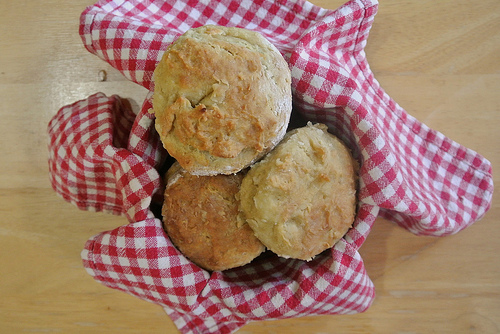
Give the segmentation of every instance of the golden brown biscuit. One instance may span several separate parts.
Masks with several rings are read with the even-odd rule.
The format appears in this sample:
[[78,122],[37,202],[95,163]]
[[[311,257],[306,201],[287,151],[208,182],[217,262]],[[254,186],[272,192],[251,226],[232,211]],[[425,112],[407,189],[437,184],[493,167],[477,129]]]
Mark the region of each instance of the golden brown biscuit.
[[277,144],[285,134],[292,107],[291,88],[291,76],[287,63],[277,49],[260,34],[249,30],[216,26],[204,26],[189,30],[175,41],[165,52],[154,73],[153,110],[156,116],[156,127],[165,148],[190,174],[201,175],[230,174],[238,172],[260,158]]
[[240,209],[251,228],[266,247],[280,256],[285,257],[309,260],[324,250],[333,246],[347,231],[351,226],[355,217],[357,166],[349,151],[339,139],[327,132],[326,125],[308,123],[307,126],[293,130],[287,134],[280,144],[262,160],[254,165],[244,178],[238,196],[240,200]]
[[228,269],[249,263],[265,249],[261,242],[256,238],[248,225],[243,220],[238,220],[238,202],[235,197],[242,179],[242,174],[208,176],[195,176],[182,169],[178,163],[174,163],[167,173],[167,184],[162,212],[164,221],[164,227],[171,240],[182,253],[192,261],[201,267],[211,271]]

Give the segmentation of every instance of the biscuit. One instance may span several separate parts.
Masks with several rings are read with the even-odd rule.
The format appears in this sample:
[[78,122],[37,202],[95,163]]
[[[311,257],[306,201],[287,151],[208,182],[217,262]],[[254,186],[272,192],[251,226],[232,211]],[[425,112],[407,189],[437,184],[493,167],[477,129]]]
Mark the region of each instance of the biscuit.
[[241,183],[242,174],[207,176],[195,176],[182,169],[178,163],[174,163],[167,173],[167,184],[162,211],[164,228],[174,245],[189,259],[202,268],[213,271],[224,270],[244,265],[250,262],[265,250],[264,246],[254,235],[248,224],[238,218],[238,202],[235,196]]
[[253,165],[243,179],[238,196],[240,200],[240,210],[255,234],[267,248],[282,257],[309,260],[318,254],[334,245],[350,228],[354,220],[356,208],[357,163],[353,159],[349,151],[339,139],[327,132],[327,125],[319,124],[313,125],[309,122],[307,126],[290,131],[278,145],[264,159]]
[[259,159],[272,149],[284,136],[292,109],[291,76],[287,63],[277,49],[259,33],[244,29],[215,26],[204,26],[189,30],[168,47],[154,72],[153,111],[156,117],[155,127],[167,151],[189,172],[196,175],[232,174],[238,172]]

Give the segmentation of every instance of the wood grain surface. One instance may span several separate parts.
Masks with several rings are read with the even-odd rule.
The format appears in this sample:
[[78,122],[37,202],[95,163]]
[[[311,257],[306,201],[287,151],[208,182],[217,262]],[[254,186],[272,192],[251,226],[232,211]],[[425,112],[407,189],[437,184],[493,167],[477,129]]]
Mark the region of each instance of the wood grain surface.
[[[103,286],[93,280],[84,270],[80,258],[80,252],[89,236],[126,224],[125,218],[81,211],[55,195],[48,180],[46,124],[59,108],[99,91],[130,98],[139,105],[147,94],[142,88],[125,80],[117,71],[85,50],[78,35],[79,15],[92,0],[62,1],[58,0],[18,1],[0,0],[0,296],[0,333],[177,333],[175,326],[160,307]],[[495,182],[499,184],[500,156],[500,2],[496,0],[470,1],[380,0],[379,10],[366,47],[367,57],[375,76],[391,97],[416,118],[461,144],[477,151],[492,162]],[[492,207],[483,219],[456,235],[442,238],[417,237],[387,221],[378,219],[368,239],[360,251],[375,287],[377,296],[371,308],[365,313],[346,316],[317,316],[283,320],[251,323],[241,328],[240,333],[500,333],[500,198],[494,195]],[[314,4],[333,9],[343,4],[340,0],[314,0]],[[99,77],[99,71],[106,71],[106,81]]]

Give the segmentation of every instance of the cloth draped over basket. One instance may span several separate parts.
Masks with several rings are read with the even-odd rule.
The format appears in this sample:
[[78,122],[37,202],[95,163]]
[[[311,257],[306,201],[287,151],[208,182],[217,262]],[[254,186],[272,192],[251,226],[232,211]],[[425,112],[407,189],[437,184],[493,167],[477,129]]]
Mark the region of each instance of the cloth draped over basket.
[[166,47],[188,29],[208,24],[240,27],[258,31],[278,48],[290,65],[295,110],[310,121],[324,123],[349,146],[360,165],[357,215],[353,226],[341,241],[309,262],[272,256],[262,257],[245,266],[221,272],[207,272],[186,259],[173,245],[163,230],[161,220],[152,213],[152,206],[161,205],[163,186],[161,169],[168,157],[154,128],[154,115],[150,113],[151,92],[145,99],[139,112],[135,114],[127,100],[115,95],[109,96],[99,93],[61,108],[48,124],[50,182],[58,194],[81,209],[108,212],[126,217],[129,224],[90,237],[82,252],[84,268],[100,283],[162,306],[182,333],[231,333],[250,321],[325,314],[346,314],[366,311],[374,299],[374,286],[367,274],[358,250],[366,239],[376,218],[380,215],[416,235],[444,236],[456,233],[480,219],[490,207],[493,188],[490,163],[479,154],[451,140],[412,117],[385,93],[371,72],[364,49],[379,4],[374,0],[351,0],[336,10],[323,9],[303,0],[204,0],[200,1],[180,0],[103,0],[85,9],[80,18],[80,34],[85,48],[121,72],[125,77],[152,92],[154,88],[152,74]]

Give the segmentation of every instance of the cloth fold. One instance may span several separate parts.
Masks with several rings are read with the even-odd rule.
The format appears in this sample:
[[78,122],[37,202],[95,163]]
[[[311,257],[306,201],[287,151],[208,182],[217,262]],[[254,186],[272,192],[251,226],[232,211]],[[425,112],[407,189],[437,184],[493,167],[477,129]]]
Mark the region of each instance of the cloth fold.
[[356,219],[352,227],[341,241],[309,262],[281,258],[267,253],[248,265],[222,272],[208,272],[191,263],[173,246],[151,208],[160,204],[163,185],[161,171],[167,156],[154,129],[154,115],[150,114],[151,95],[147,96],[139,113],[135,115],[125,99],[99,93],[60,109],[49,124],[49,162],[51,182],[56,192],[66,200],[85,210],[104,211],[125,216],[130,223],[90,238],[82,253],[84,268],[98,281],[105,285],[161,305],[182,333],[233,332],[250,321],[322,314],[345,314],[365,311],[373,302],[374,290],[358,251],[366,239],[377,216],[387,218],[414,234],[440,236],[456,233],[480,219],[490,207],[493,188],[490,163],[485,158],[416,120],[387,95],[373,76],[364,51],[377,8],[376,0],[351,0],[336,10],[323,9],[303,0],[253,0],[173,1],[101,0],[81,14],[80,35],[87,50],[110,64],[130,80],[153,92],[152,74],[166,47],[189,28],[210,24],[242,27],[260,32],[278,48],[290,65],[295,112],[299,112],[308,120],[324,123],[349,146],[361,166]]

